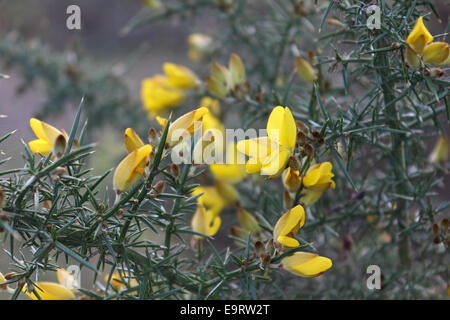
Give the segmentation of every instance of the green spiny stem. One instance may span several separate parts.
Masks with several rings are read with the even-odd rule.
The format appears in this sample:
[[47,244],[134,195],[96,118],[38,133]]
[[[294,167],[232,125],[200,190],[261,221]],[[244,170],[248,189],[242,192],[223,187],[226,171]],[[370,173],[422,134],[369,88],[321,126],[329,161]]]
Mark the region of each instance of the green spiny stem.
[[[386,124],[393,129],[399,129],[400,118],[395,101],[395,97],[393,90],[395,83],[392,79],[390,70],[390,66],[388,52],[384,51],[379,51],[376,56],[374,63],[379,76],[381,80],[381,87],[384,98],[384,103],[386,107]],[[407,191],[406,171],[405,150],[404,140],[399,134],[391,133],[392,149],[392,167],[397,180],[401,182],[394,187],[397,194],[405,194]],[[400,199],[397,200],[395,209],[397,221],[401,231],[406,228],[407,223],[406,200]],[[399,253],[401,265],[406,268],[410,265],[409,252],[409,240],[405,234],[399,244]],[[377,44],[380,48],[386,47],[386,40],[379,40]]]

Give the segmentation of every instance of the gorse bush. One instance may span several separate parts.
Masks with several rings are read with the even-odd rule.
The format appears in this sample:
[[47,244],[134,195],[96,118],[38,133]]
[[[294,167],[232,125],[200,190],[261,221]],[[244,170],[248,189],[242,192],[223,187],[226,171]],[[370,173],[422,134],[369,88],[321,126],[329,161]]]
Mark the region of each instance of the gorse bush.
[[[166,62],[158,73],[141,80],[141,105],[130,100],[120,76],[107,74],[108,87],[95,92],[102,80],[84,76],[69,80],[75,92],[89,90],[86,101],[81,101],[71,129],[66,132],[33,117],[29,123],[37,138],[24,144],[24,167],[0,172],[1,217],[0,226],[6,241],[5,251],[11,260],[11,269],[0,274],[0,289],[11,293],[13,300],[24,293],[34,299],[272,299],[331,298],[444,298],[449,290],[449,198],[443,182],[449,168],[450,143],[446,133],[450,119],[448,67],[450,63],[450,47],[445,41],[448,26],[433,36],[426,25],[441,18],[432,1],[378,1],[380,29],[368,29],[369,6],[357,1],[256,1],[232,0],[150,1],[121,31],[125,35],[154,21],[184,19],[198,29],[187,38],[192,69],[173,62]],[[94,176],[88,162],[97,145],[89,143],[89,126],[103,124],[97,117],[110,109],[108,120],[125,129],[123,145],[124,155],[115,168],[99,176]],[[10,45],[0,44],[10,66],[20,65],[24,60],[34,76],[52,84],[33,58],[14,59]],[[76,263],[92,281],[92,287],[80,286],[79,280],[62,267]],[[381,287],[372,291],[366,284],[370,264],[381,268]],[[59,283],[40,281],[41,273],[55,271]],[[201,31],[204,16],[213,21],[216,27]],[[86,113],[95,116],[91,124],[81,120]],[[104,93],[115,88],[114,100]],[[90,87],[79,84],[90,78]],[[266,129],[252,136],[252,129]],[[63,64],[57,64],[56,70],[68,68]],[[7,139],[13,132],[5,134],[0,141]],[[47,106],[44,112],[55,112]]]

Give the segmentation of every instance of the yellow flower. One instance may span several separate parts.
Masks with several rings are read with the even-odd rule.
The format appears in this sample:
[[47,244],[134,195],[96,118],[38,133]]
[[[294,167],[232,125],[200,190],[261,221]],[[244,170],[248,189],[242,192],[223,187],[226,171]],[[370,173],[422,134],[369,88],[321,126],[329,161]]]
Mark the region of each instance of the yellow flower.
[[192,192],[193,196],[203,193],[197,200],[197,202],[206,208],[208,212],[212,212],[212,215],[215,216],[219,215],[219,214],[226,205],[226,202],[214,186],[200,186],[195,188]]
[[211,164],[210,169],[215,179],[221,181],[233,184],[240,182],[247,177],[246,169],[244,163],[243,155],[237,152],[236,144],[234,142],[230,142],[227,147],[226,159],[226,163],[220,164]]
[[[214,116],[208,111],[208,113],[205,113],[202,118],[202,138],[197,141],[194,147],[194,163],[210,163],[213,161],[217,151],[220,151],[221,155],[223,153],[223,149],[225,133],[225,129],[223,125],[219,119]],[[214,157],[211,159],[207,157]],[[210,147],[207,149],[208,145]]]
[[199,80],[195,74],[189,69],[183,66],[171,63],[164,63],[163,67],[164,71],[167,76],[169,85],[170,85],[176,88],[183,89],[191,89],[195,88],[198,84]]
[[199,33],[194,33],[190,35],[189,36],[187,40],[189,47],[188,55],[190,59],[197,62],[201,60],[204,56],[210,50],[212,43],[212,38],[207,35]]
[[129,154],[130,153],[137,149],[138,149],[144,146],[144,143],[134,130],[130,128],[127,128],[124,135],[124,142],[127,150]]
[[246,169],[248,173],[260,173],[264,175],[269,175],[271,179],[278,177],[283,172],[289,158],[293,153],[295,145],[297,131],[294,118],[288,107],[277,106],[271,113],[268,120],[267,127],[268,137],[262,137],[239,141],[237,145],[238,150],[251,157],[246,164]]
[[320,275],[327,270],[332,267],[332,263],[331,259],[324,257],[320,256],[316,254],[305,252],[297,252],[290,256],[282,259],[282,265],[284,269],[293,274],[303,277],[316,277]]
[[448,59],[450,54],[450,48],[448,44],[444,42],[434,42],[426,46],[423,52],[423,59],[424,63],[436,65],[444,65]]
[[[72,291],[60,284],[52,282],[36,282],[34,288],[41,300],[74,300],[75,296]],[[39,298],[35,295],[33,291],[29,292],[26,285],[25,287],[24,285],[23,290],[32,300],[39,300]]]
[[77,287],[78,289],[80,284],[79,284],[77,279],[65,269],[61,268],[57,269],[57,278],[59,283],[67,289],[72,291],[77,290]]
[[237,192],[230,184],[218,181],[217,181],[214,186],[202,186],[196,187],[192,192],[192,196],[204,193],[198,198],[197,202],[203,206],[214,216],[218,216],[224,207],[233,203],[237,201],[239,196]]
[[415,70],[419,68],[420,66],[420,61],[419,56],[414,52],[415,51],[408,46],[406,48],[404,58],[405,56],[405,61],[407,62],[407,66]]
[[317,80],[317,70],[312,67],[309,62],[304,59],[300,57],[297,57],[295,62],[297,71],[300,76],[307,82],[312,83]]
[[[196,211],[192,218],[191,225],[192,229],[196,232],[210,236],[214,236],[218,231],[220,227],[221,223],[220,217],[215,215],[210,211],[206,211],[203,205],[199,203]],[[197,235],[193,236],[198,239],[202,239],[204,237]]]
[[332,164],[329,162],[323,162],[323,163],[312,165],[308,170],[302,182],[304,187],[302,194],[301,202],[303,202],[305,206],[310,206],[316,202],[324,192],[329,188],[335,189],[335,183],[331,178],[335,175],[331,172],[332,170]]
[[184,100],[185,96],[184,91],[171,85],[167,77],[163,75],[156,75],[152,77],[144,79],[141,84],[141,98],[143,102],[144,108],[149,112],[150,116],[154,117],[169,108],[177,106]]
[[281,216],[277,222],[274,228],[273,233],[273,240],[287,247],[296,247],[301,244],[293,237],[304,224],[305,220],[305,213],[303,208],[301,205],[297,205],[286,213]]
[[217,117],[220,113],[220,102],[216,99],[214,99],[208,96],[204,96],[206,97],[203,97],[200,103],[200,106],[205,107],[207,107],[212,114]]
[[413,29],[409,35],[406,41],[411,48],[418,54],[422,54],[427,44],[433,41],[433,37],[430,33],[426,27],[423,22],[423,18],[424,17],[420,16],[417,21]]
[[47,156],[51,152],[56,141],[62,139],[66,143],[68,139],[67,133],[63,130],[61,131],[46,123],[34,118],[30,118],[30,125],[33,131],[38,139],[29,142],[29,146],[31,151],[37,155],[41,154]]
[[3,285],[1,284],[7,281],[3,274],[0,271],[0,290],[7,290],[8,286],[9,285]]
[[419,64],[418,57],[414,58],[413,54],[409,48],[417,54],[422,56],[423,62],[427,64],[432,64],[437,66],[449,64],[450,62],[450,48],[448,44],[444,42],[432,42],[434,38],[423,23],[423,18],[419,17],[413,29],[406,40],[408,46],[405,53],[405,59],[412,68],[417,69]]
[[120,163],[117,167],[114,174],[113,180],[114,188],[118,194],[125,191],[138,181],[141,176],[145,173],[145,167],[147,166],[148,158],[152,151],[152,147],[149,145],[145,145],[128,154]]
[[299,171],[297,170],[292,170],[289,166],[283,173],[282,177],[283,179],[283,183],[285,187],[285,189],[292,193],[296,192],[299,188],[301,183],[301,178],[299,175]]
[[[134,287],[138,285],[138,283],[136,279],[131,277],[132,276],[127,276],[121,271],[116,271],[112,274],[111,279],[111,285],[118,291],[122,290],[121,289],[126,287],[125,283],[128,283],[129,287]],[[109,275],[106,275],[104,279],[107,283],[109,279]],[[137,290],[131,293],[133,294],[137,294]]]
[[441,164],[445,164],[449,159],[450,155],[450,142],[448,136],[444,136],[446,137],[440,137],[437,142],[434,148],[429,157],[429,161],[432,162]]
[[[195,126],[195,122],[202,121],[203,117],[210,111],[205,107],[201,107],[185,114],[177,119],[176,121],[172,122],[168,130],[167,141],[168,145],[172,147],[180,142],[181,135],[186,132],[191,135],[197,130],[203,126]],[[178,134],[175,138],[174,134]]]

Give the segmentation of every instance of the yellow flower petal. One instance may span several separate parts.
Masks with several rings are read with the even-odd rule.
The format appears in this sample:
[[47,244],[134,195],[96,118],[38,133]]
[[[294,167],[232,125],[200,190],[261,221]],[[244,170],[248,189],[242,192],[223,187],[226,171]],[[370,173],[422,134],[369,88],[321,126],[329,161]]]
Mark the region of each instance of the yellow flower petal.
[[287,247],[297,247],[301,244],[295,239],[287,236],[279,236],[277,239],[278,242],[283,245]]
[[163,67],[164,71],[168,78],[168,83],[172,86],[176,88],[185,89],[191,89],[196,87],[199,81],[196,75],[189,69],[183,66],[171,63],[164,63]]
[[156,76],[142,80],[141,85],[141,97],[143,104],[144,108],[148,111],[150,116],[154,117],[169,108],[177,106],[184,100],[185,96],[183,91],[170,85],[166,76],[160,75],[154,75]]
[[444,42],[434,42],[426,46],[423,52],[423,59],[424,63],[436,65],[440,65],[446,61],[449,57],[450,53],[450,48],[448,44]]
[[39,139],[31,141],[28,144],[31,151],[36,154],[38,155],[40,153],[47,157],[50,152],[51,152],[53,148],[53,144],[50,143],[45,140]]
[[127,128],[124,135],[124,142],[127,150],[129,154],[130,153],[144,146],[144,143],[134,130],[130,128]]
[[407,38],[406,42],[407,42],[412,49],[418,54],[422,54],[425,47],[428,43],[432,42],[434,38],[433,37],[428,30],[425,25],[424,25],[422,16],[420,17],[419,17],[413,29]]
[[[57,283],[49,282],[36,282],[35,290],[41,299],[42,300],[74,300],[75,296],[72,291],[66,288],[62,285]],[[40,300],[33,292],[28,292],[25,285],[22,290],[32,299],[35,300]]]
[[274,108],[269,117],[267,125],[267,133],[270,139],[278,142],[282,146],[286,146],[292,149],[295,146],[297,130],[296,126],[295,121],[289,108],[285,107],[278,106]]
[[[195,122],[202,121],[203,116],[209,113],[208,108],[204,107],[199,108],[187,113],[180,117],[170,125],[168,132],[167,141],[171,147],[175,145],[180,141],[175,139],[174,134],[179,133],[186,132],[191,135],[197,130],[203,126],[197,127],[195,126]],[[175,132],[180,129],[183,132]]]
[[152,151],[152,147],[149,145],[144,145],[144,146],[132,152],[126,157],[123,159],[116,169],[113,180],[115,190],[119,192],[125,191],[138,181],[144,172],[145,167],[149,156]]
[[295,247],[299,245],[298,241],[293,238],[288,236],[291,232],[294,236],[298,231],[304,224],[305,220],[305,213],[303,208],[301,205],[297,205],[286,213],[281,216],[277,222],[274,228],[273,233],[273,239],[278,242],[286,246],[291,247]]
[[332,267],[332,261],[328,258],[320,256],[316,254],[304,252],[296,252],[291,256],[287,257],[282,260],[282,264],[284,269],[296,275],[304,277],[316,277],[320,275],[327,270]]

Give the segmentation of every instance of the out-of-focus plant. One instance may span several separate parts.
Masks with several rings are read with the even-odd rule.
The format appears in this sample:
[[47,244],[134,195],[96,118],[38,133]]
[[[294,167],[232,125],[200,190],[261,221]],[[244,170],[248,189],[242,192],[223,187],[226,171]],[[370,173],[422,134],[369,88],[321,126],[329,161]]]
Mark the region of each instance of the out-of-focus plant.
[[[182,117],[149,112],[161,125],[161,131],[150,128],[147,143],[130,129],[125,133],[125,145],[129,153],[117,167],[115,175],[116,198],[99,198],[98,186],[110,172],[96,178],[90,175],[84,163],[95,146],[83,144],[85,126],[78,131],[81,107],[78,112],[61,156],[40,153],[38,158],[25,146],[25,167],[0,173],[3,215],[0,226],[9,238],[13,272],[0,285],[15,289],[11,297],[16,298],[23,289],[40,285],[32,278],[39,270],[56,270],[60,256],[70,257],[96,274],[108,272],[98,291],[77,288],[77,296],[94,299],[235,298],[444,298],[448,285],[449,213],[450,201],[442,196],[443,176],[449,171],[448,162],[449,84],[446,66],[450,55],[444,32],[433,36],[426,27],[427,21],[440,19],[432,1],[380,1],[381,29],[367,28],[368,8],[358,1],[301,1],[191,0],[187,1],[165,1],[156,11],[145,8],[122,29],[123,35],[154,21],[175,18],[197,18],[207,15],[216,19],[216,27],[208,30],[213,48],[190,47],[192,57],[199,63],[210,62],[209,74],[201,74],[173,64],[163,67],[165,74],[141,96],[146,110],[168,111],[186,104],[185,95],[188,91],[194,102]],[[171,139],[175,129],[183,128],[191,135],[199,134],[193,124],[196,119],[202,122],[203,135],[229,128],[267,128],[267,135],[242,140],[222,149],[238,150],[249,157],[245,165],[211,164],[209,170],[193,161],[182,164],[171,163],[169,153],[177,147],[180,153],[203,151],[208,146],[185,145]],[[379,265],[382,271],[382,289],[373,291],[365,287],[365,272],[368,265]],[[149,232],[161,234],[161,240],[148,239]],[[436,147],[431,151],[427,142],[437,138]],[[31,248],[31,257],[22,254],[23,248]],[[209,94],[218,100],[200,100]],[[232,241],[219,239],[227,234]],[[74,149],[75,137],[81,145]],[[136,114],[144,109],[136,105]]]

